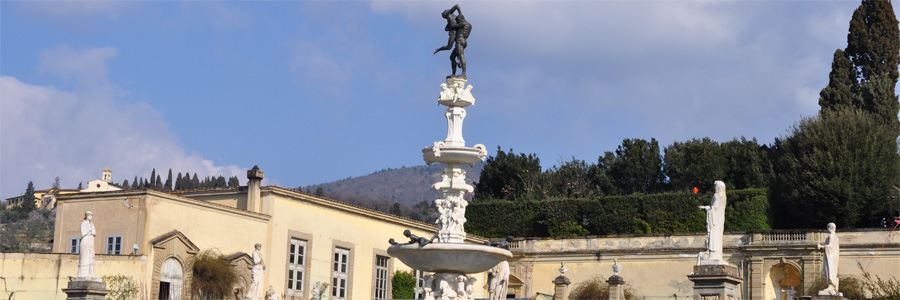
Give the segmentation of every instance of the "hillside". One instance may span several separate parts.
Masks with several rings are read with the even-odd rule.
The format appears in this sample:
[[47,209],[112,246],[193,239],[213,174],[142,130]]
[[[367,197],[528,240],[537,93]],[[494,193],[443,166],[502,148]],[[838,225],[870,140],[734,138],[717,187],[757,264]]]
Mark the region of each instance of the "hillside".
[[[309,186],[299,187],[303,191],[314,193],[318,187],[322,188],[326,197],[338,200],[353,198],[371,200],[385,200],[389,202],[397,202],[409,206],[414,206],[424,200],[431,201],[438,198],[439,194],[431,189],[431,185],[440,180],[441,171],[445,165],[439,164],[433,164],[428,166],[422,165],[418,166],[384,169],[365,176],[351,177],[341,180]],[[485,163],[481,162],[471,167],[467,166],[462,167],[467,171],[467,182],[474,186],[474,182],[478,180]],[[352,203],[358,201],[346,201]]]

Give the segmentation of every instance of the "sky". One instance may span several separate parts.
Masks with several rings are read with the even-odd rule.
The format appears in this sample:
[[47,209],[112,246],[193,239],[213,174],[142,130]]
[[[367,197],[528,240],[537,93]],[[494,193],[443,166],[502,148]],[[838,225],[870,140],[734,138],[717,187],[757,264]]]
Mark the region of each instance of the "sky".
[[[435,102],[450,70],[448,52],[431,53],[448,40],[440,13],[456,2],[405,1],[0,1],[0,198],[23,194],[29,180],[39,189],[48,188],[58,175],[63,189],[99,178],[102,168],[109,167],[116,183],[156,171],[197,172],[201,178],[210,175],[237,176],[246,183],[246,170],[257,164],[266,174],[264,184],[293,187],[322,183],[386,169],[424,164],[420,150],[447,136],[444,109]],[[468,108],[463,130],[467,145],[485,144],[492,154],[499,148],[538,154],[545,168],[573,158],[594,162],[629,138],[657,139],[661,146],[704,136],[721,142],[744,136],[769,145],[801,118],[817,113],[818,92],[825,86],[834,50],[845,48],[849,21],[857,1],[480,1],[458,3],[473,28],[466,50],[467,74],[477,104]]]

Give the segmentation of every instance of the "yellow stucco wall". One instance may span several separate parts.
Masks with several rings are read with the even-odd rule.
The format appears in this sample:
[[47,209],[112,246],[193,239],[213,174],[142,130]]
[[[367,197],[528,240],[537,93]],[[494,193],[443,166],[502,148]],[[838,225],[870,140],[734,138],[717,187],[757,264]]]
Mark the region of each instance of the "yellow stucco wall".
[[[66,294],[61,290],[68,285],[68,277],[76,275],[78,266],[78,254],[38,253],[0,253],[0,278],[4,281],[0,283],[0,299],[9,299],[13,297],[18,300],[29,299],[66,299]],[[136,281],[140,281],[141,277],[140,271],[142,266],[146,261],[146,257],[126,255],[96,255],[95,276],[101,277],[109,275],[123,275],[131,277]]]
[[[352,268],[349,297],[353,299],[374,299],[373,288],[375,255],[387,255],[386,251],[389,246],[388,239],[393,238],[400,242],[405,242],[402,232],[409,228],[415,235],[429,237],[434,234],[436,227],[421,223],[298,193],[278,189],[264,188],[262,203],[264,213],[272,213],[272,238],[267,244],[266,256],[270,262],[268,266],[266,286],[272,285],[276,291],[285,292],[287,276],[287,256],[291,231],[310,235],[309,252],[312,256],[304,289],[304,298],[309,298],[309,291],[316,282],[332,283],[332,261],[335,247],[351,247]],[[395,258],[390,258],[390,275],[399,270],[410,271],[411,269]],[[486,279],[486,274],[473,274],[482,285]],[[484,289],[476,289],[476,297],[481,298],[487,297]]]
[[[514,258],[511,274],[531,285],[530,295],[523,290],[516,297],[532,297],[537,293],[552,294],[554,289],[553,281],[559,274],[560,263],[564,262],[568,270],[565,275],[571,280],[570,291],[581,283],[596,277],[606,280],[613,274],[612,267],[615,258],[623,268],[619,275],[624,278],[628,287],[638,295],[648,297],[691,297],[693,283],[687,278],[696,263],[696,253],[704,247],[705,234],[688,234],[635,236],[618,236],[560,239],[535,238],[516,241],[513,248]],[[779,275],[771,272],[777,264],[790,263],[797,265],[805,285],[821,275],[821,253],[815,251],[815,245],[825,240],[822,232],[810,231],[805,240],[770,242],[760,240],[760,234],[748,233],[726,233],[725,238],[725,261],[738,267],[745,281],[741,288],[747,299],[777,299],[775,291],[779,289],[773,282]],[[858,262],[872,274],[883,278],[896,277],[900,274],[900,235],[894,234],[889,236],[890,231],[861,229],[838,232],[841,246],[840,274],[862,278],[862,270],[857,266]]]

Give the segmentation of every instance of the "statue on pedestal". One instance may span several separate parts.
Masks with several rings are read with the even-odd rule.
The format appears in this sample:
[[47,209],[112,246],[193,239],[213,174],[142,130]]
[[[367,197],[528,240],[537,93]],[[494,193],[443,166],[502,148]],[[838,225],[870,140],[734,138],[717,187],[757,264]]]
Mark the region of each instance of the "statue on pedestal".
[[85,216],[80,228],[81,234],[80,246],[79,263],[77,274],[77,278],[82,278],[90,280],[95,279],[94,272],[95,255],[94,240],[96,233],[95,225],[92,223],[93,213],[90,211],[86,211]]
[[715,193],[710,206],[700,206],[699,208],[707,212],[707,231],[708,235],[707,242],[707,250],[705,253],[701,252],[698,258],[698,264],[726,264],[723,260],[723,251],[722,253],[725,215],[726,199],[725,184],[721,181],[715,181]]
[[823,271],[827,285],[824,290],[819,291],[818,295],[828,295],[841,296],[838,287],[839,282],[838,275],[838,266],[840,257],[839,240],[835,232],[837,226],[833,223],[828,223],[827,226],[829,233],[824,245],[820,244],[817,244],[817,249],[824,249],[824,258]]
[[280,300],[280,296],[277,291],[276,292],[271,284],[267,292],[266,293],[266,300]]
[[502,300],[506,299],[508,287],[509,273],[510,273],[509,264],[505,259],[488,271],[488,284],[489,300]]
[[264,263],[263,258],[260,252],[262,245],[259,243],[255,243],[255,250],[252,255],[253,262],[251,269],[251,283],[249,287],[247,292],[246,297],[253,300],[258,300],[260,296],[259,296],[262,290],[262,282],[265,268],[266,268]]
[[[441,47],[433,51],[434,54],[441,51],[449,50],[455,45],[450,56],[452,72],[452,76],[456,76],[457,67],[461,68],[462,72],[460,76],[465,77],[466,73],[466,63],[464,55],[464,50],[467,46],[466,40],[469,36],[472,28],[471,24],[466,21],[460,9],[458,4],[451,8],[442,12],[441,16],[448,21],[445,30],[449,35],[447,45]],[[453,15],[454,11],[459,14]]]

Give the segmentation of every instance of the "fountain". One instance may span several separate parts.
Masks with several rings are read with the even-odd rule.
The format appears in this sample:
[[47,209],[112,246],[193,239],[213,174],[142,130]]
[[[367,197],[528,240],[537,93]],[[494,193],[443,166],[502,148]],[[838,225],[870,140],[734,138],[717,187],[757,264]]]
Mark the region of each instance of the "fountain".
[[[468,203],[464,198],[464,194],[473,192],[474,188],[465,182],[466,173],[461,165],[471,165],[485,159],[488,153],[484,145],[478,144],[472,147],[466,147],[462,132],[463,121],[466,115],[466,107],[474,104],[475,100],[471,92],[472,86],[467,84],[465,60],[463,53],[471,26],[465,19],[457,5],[441,14],[448,22],[446,29],[450,35],[449,45],[434,51],[448,50],[455,41],[456,46],[451,55],[453,75],[447,77],[437,102],[448,107],[445,113],[448,128],[445,140],[436,142],[430,147],[423,149],[423,157],[427,164],[438,163],[445,164],[440,181],[431,187],[440,192],[441,197],[435,201],[439,214],[437,221],[439,231],[430,239],[413,235],[407,230],[403,234],[410,239],[410,243],[400,244],[391,239],[388,254],[397,258],[405,264],[417,270],[435,273],[425,277],[424,300],[473,300],[473,286],[475,279],[466,275],[487,271],[501,262],[510,259],[513,255],[506,249],[509,245],[502,243],[498,246],[471,244],[465,244],[465,210]],[[456,66],[462,67],[462,75],[456,75]],[[459,15],[453,14],[454,9]]]

